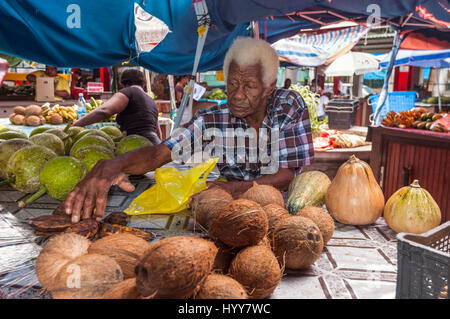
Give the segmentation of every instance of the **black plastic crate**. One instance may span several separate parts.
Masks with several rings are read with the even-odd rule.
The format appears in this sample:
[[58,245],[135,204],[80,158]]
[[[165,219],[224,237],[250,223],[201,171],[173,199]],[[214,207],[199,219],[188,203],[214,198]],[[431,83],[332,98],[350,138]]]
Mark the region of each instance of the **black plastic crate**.
[[397,247],[397,277],[396,298],[401,299],[449,299],[448,292],[448,288],[450,273],[450,221],[449,221],[421,235],[402,233],[397,235],[398,242]]
[[328,127],[331,129],[349,129],[355,123],[355,119],[357,110],[359,104],[359,100],[341,99],[334,99],[329,102],[325,109],[325,111],[328,116]]

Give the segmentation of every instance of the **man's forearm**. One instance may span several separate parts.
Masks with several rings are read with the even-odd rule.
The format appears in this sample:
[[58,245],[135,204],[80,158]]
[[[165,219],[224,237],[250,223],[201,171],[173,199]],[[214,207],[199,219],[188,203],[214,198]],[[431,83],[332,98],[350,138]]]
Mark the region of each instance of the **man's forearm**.
[[142,147],[138,149],[127,152],[113,159],[115,161],[120,165],[122,172],[131,175],[140,175],[154,170],[171,161],[171,153],[168,147],[163,144],[155,146],[150,146]]
[[110,116],[107,112],[98,109],[91,112],[90,112],[80,119],[73,123],[73,126],[79,126],[83,127],[92,124],[100,122],[110,117]]

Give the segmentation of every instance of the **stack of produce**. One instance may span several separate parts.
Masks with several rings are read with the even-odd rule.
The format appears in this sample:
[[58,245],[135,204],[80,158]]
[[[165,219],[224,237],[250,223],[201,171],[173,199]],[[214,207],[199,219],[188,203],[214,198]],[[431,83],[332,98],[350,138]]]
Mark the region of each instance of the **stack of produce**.
[[[97,100],[92,97],[91,97],[88,103],[86,103],[86,112],[88,113],[103,105],[105,103],[101,100]],[[114,115],[109,118],[102,121],[103,122],[115,122],[116,120],[116,115]]]
[[76,106],[60,106],[59,104],[55,104],[54,106],[50,108],[48,112],[45,116],[45,118],[49,123],[54,124],[61,124],[71,122],[73,122],[77,120],[77,110]]
[[19,207],[23,207],[45,194],[59,200],[65,200],[70,192],[96,164],[100,159],[112,159],[115,155],[117,142],[122,153],[146,145],[152,145],[147,139],[141,136],[123,139],[120,131],[115,127],[105,127],[99,130],[68,127],[64,130],[56,129],[49,127],[40,127],[31,131],[29,140],[24,132],[17,130],[5,130],[0,133],[0,139],[4,140],[0,145],[1,154],[0,158],[1,170],[0,178],[5,179],[0,184],[7,184],[19,191],[26,193],[35,193],[24,201],[19,202]]
[[[449,132],[449,127],[448,122],[450,119],[448,113],[441,113],[427,112],[424,108],[419,108],[408,111],[397,113],[393,111],[387,113],[386,117],[382,119],[381,123],[386,126],[392,127],[405,128],[411,128],[429,130],[437,132]],[[443,120],[443,118],[447,118]]]
[[46,107],[42,107],[37,105],[30,105],[26,107],[18,106],[13,108],[14,113],[9,116],[9,121],[10,119],[11,124],[15,125],[36,126],[42,125],[46,123],[46,121],[43,115],[46,110]]
[[[335,231],[335,221],[352,225],[368,225],[378,219],[384,210],[387,224],[397,231],[409,230],[423,232],[439,224],[441,212],[429,194],[415,182],[409,187],[401,189],[389,199],[385,208],[384,197],[368,164],[352,156],[340,169],[332,181],[322,172],[312,171],[299,174],[290,184],[286,203],[279,190],[269,185],[260,185],[256,183],[236,200],[223,189],[215,188],[208,189],[194,196],[190,205],[195,222],[204,230],[203,236],[177,236],[165,238],[149,244],[153,237],[143,237],[136,233],[123,231],[112,235],[104,229],[120,226],[125,227],[129,217],[122,213],[112,214],[99,224],[89,219],[82,224],[68,226],[66,215],[54,212],[54,217],[36,218],[29,223],[40,230],[60,227],[60,234],[55,236],[47,243],[36,261],[36,274],[42,286],[51,292],[53,298],[105,298],[134,299],[164,298],[229,299],[266,298],[275,290],[286,270],[305,270],[317,261]],[[68,273],[74,266],[79,268],[81,286],[67,287]],[[328,212],[322,208],[325,203]]]
[[[285,202],[280,191],[269,185],[255,184],[238,199],[233,199],[231,195],[219,188],[208,189],[195,196],[190,205],[195,222],[203,228],[214,242],[218,250],[213,267],[215,277],[204,283],[211,289],[224,291],[226,286],[234,286],[230,283],[226,284],[226,280],[233,279],[244,288],[246,294],[239,292],[242,298],[266,298],[273,292],[280,282],[285,269],[302,270],[312,265],[321,255],[324,245],[330,239],[334,229],[334,222],[331,216],[322,209],[317,207],[306,207],[302,212],[299,208],[291,214],[284,208]],[[292,185],[291,192],[303,190],[305,185]],[[205,298],[225,298],[220,293],[210,295]],[[325,191],[323,191],[319,200],[313,203],[324,202]],[[193,298],[204,298],[201,287],[200,292]],[[217,273],[225,277],[217,277]],[[236,287],[236,292],[241,291]]]

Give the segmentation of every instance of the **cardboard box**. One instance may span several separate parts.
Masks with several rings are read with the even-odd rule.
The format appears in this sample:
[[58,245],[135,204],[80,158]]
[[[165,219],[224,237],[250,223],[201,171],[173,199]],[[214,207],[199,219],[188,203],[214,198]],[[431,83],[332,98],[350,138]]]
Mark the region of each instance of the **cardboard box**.
[[49,77],[37,77],[36,82],[36,91],[35,100],[41,102],[54,101],[55,99],[54,90],[55,92],[54,79],[55,78]]

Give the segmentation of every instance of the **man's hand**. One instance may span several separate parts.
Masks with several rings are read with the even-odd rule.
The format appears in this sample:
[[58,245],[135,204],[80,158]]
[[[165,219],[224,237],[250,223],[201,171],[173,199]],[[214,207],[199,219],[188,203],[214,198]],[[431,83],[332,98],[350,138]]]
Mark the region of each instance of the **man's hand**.
[[125,191],[130,192],[134,191],[134,187],[129,181],[127,175],[122,172],[120,162],[113,160],[100,160],[96,165],[76,187],[72,191],[68,196],[65,202],[65,209],[67,214],[72,215],[72,222],[75,223],[81,219],[86,219],[92,217],[92,212],[95,206],[95,214],[97,221],[101,221],[106,207],[108,192],[112,185],[117,185]]

